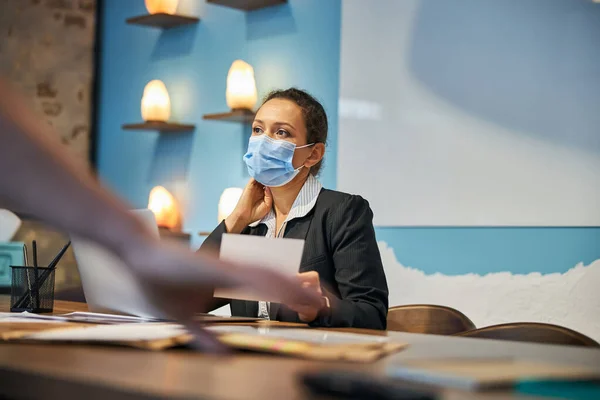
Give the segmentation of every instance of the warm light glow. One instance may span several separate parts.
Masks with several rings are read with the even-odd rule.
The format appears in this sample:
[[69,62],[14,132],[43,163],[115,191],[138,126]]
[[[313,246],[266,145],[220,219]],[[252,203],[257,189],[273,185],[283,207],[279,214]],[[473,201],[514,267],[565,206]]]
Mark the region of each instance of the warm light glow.
[[168,92],[163,82],[159,80],[152,80],[145,86],[143,96],[141,102],[141,114],[144,121],[155,121],[166,122],[170,118],[171,108],[170,100]]
[[158,226],[173,229],[178,228],[180,220],[178,205],[176,200],[167,189],[161,186],[156,186],[151,191],[149,197],[148,207],[155,215]]
[[232,64],[229,70],[227,78],[226,100],[228,105],[231,109],[252,109],[255,105],[257,101],[257,91],[254,76],[254,71],[251,65],[241,60],[235,60]]
[[146,8],[150,14],[163,13],[170,14],[174,14],[176,11],[178,3],[178,0],[145,0],[145,4]]
[[220,198],[218,209],[218,221],[219,223],[228,217],[232,213],[236,206],[243,192],[243,189],[234,187],[225,189]]

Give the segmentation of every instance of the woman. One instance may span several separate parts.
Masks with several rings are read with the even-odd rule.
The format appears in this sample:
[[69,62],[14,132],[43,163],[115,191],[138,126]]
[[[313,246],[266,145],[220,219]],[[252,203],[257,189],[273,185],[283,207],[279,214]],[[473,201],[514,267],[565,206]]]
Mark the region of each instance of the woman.
[[313,326],[385,329],[388,303],[388,290],[372,222],[372,212],[367,201],[359,196],[323,189],[316,177],[322,165],[328,128],[327,116],[321,104],[306,92],[294,88],[272,92],[268,95],[257,113],[252,126],[252,135],[244,159],[251,177],[235,209],[204,242],[201,251],[213,250],[218,251],[223,233],[245,234],[262,236],[305,239],[305,244],[299,275],[305,286],[312,286],[323,295],[321,305],[312,306],[231,300],[231,314],[238,316],[262,317],[291,322],[305,322]]

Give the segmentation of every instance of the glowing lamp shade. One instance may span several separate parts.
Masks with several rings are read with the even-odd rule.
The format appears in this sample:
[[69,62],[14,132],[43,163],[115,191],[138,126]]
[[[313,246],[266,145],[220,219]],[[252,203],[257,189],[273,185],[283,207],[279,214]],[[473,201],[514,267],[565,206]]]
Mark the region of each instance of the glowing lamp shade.
[[243,188],[226,188],[222,194],[218,206],[218,221],[219,223],[228,217],[232,213],[236,206],[243,192]]
[[251,65],[241,60],[235,60],[232,64],[229,70],[227,78],[226,98],[227,104],[231,109],[252,109],[255,105],[257,101],[257,91],[254,76],[254,71]]
[[178,204],[176,200],[167,189],[161,186],[156,186],[151,191],[149,197],[148,207],[155,215],[158,226],[173,229],[178,228],[180,219]]
[[170,118],[171,108],[170,100],[168,92],[163,82],[159,80],[152,80],[145,86],[143,96],[141,102],[141,114],[144,121],[153,121],[166,122]]
[[178,0],[145,0],[145,4],[146,8],[150,14],[163,13],[170,14],[174,14],[176,11],[178,3]]

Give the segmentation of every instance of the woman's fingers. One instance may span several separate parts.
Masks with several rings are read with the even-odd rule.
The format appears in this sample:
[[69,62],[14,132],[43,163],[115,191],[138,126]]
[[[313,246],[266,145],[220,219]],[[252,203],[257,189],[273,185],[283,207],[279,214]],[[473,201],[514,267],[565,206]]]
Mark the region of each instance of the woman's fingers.
[[315,271],[307,271],[309,272],[304,272],[297,275],[299,280],[303,283],[307,282],[313,285],[319,285],[320,281],[318,273]]
[[309,288],[314,290],[320,295],[322,295],[322,291],[320,286],[318,282],[302,282],[302,287],[306,289],[310,289]]
[[273,202],[273,198],[271,190],[269,187],[265,187],[264,190],[264,201],[266,206],[270,209],[271,209]]

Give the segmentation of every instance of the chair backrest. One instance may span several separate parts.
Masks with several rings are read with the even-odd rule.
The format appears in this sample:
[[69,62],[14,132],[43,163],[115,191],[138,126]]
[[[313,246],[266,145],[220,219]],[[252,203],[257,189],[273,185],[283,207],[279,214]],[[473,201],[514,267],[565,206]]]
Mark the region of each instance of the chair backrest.
[[387,329],[391,331],[398,331],[414,333],[420,333],[444,335],[452,335],[457,333],[475,329],[476,327],[472,321],[465,315],[457,310],[446,306],[419,304],[417,305],[410,305],[396,306],[389,308],[387,319]]
[[457,336],[503,340],[551,344],[581,346],[590,347],[600,347],[600,344],[592,339],[574,330],[553,324],[521,322],[519,323],[509,323],[490,326],[457,334]]

